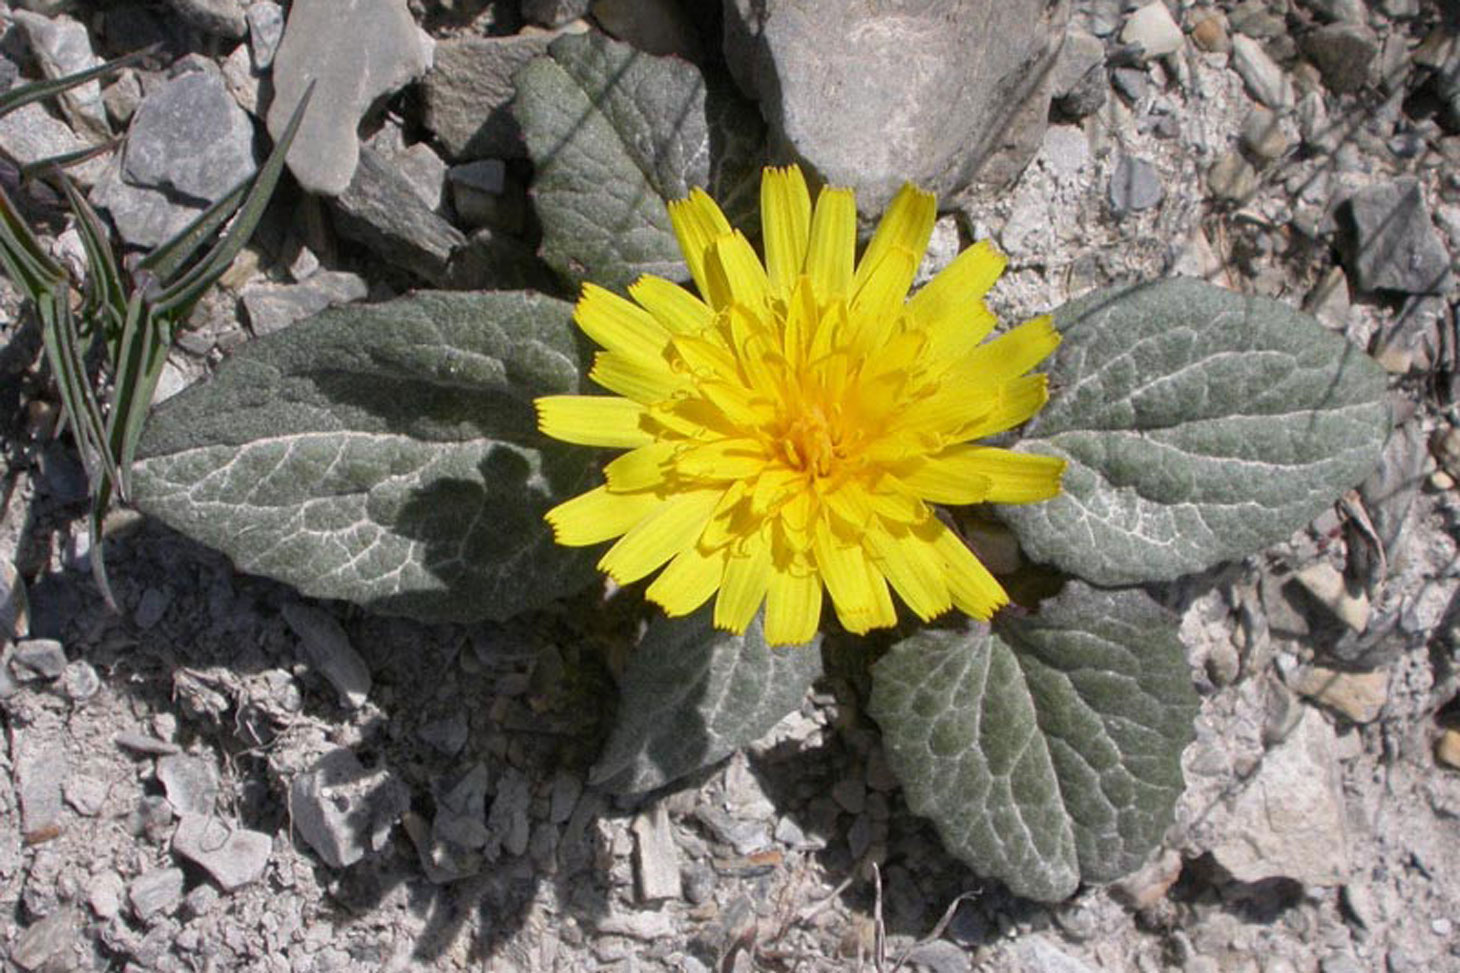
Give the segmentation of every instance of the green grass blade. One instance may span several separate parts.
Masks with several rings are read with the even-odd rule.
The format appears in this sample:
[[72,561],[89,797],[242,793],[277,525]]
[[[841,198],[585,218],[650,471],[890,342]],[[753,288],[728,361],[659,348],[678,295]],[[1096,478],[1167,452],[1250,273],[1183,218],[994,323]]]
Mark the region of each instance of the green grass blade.
[[108,607],[114,612],[119,610],[110,585],[105,562],[103,533],[105,516],[110,506],[112,495],[111,481],[103,481],[92,492],[91,508],[88,520],[90,543],[90,556],[93,578]]
[[0,95],[0,117],[27,104],[53,97],[92,80],[101,78],[144,60],[160,49],[161,44],[154,44],[144,49],[88,69],[55,79],[28,83],[11,89]]
[[246,198],[251,180],[245,179],[211,206],[177,235],[157,247],[137,263],[138,269],[146,272],[165,286],[179,271],[224,225]]
[[101,144],[50,157],[20,166],[18,170],[21,180],[28,180],[76,165],[112,151],[121,143],[121,139],[112,139]]
[[99,485],[115,478],[119,472],[106,443],[106,423],[85,365],[85,351],[70,308],[70,289],[64,287],[60,292],[49,296],[36,304],[42,324],[43,343],[49,363],[55,376],[65,416],[70,423],[94,494]]
[[287,127],[264,165],[259,171],[234,223],[227,233],[207,255],[175,282],[164,285],[160,291],[151,297],[154,308],[160,315],[169,315],[181,321],[195,302],[226,270],[247,242],[263,213],[282,174],[286,157],[311,99],[314,83],[310,83],[291,117]]
[[83,323],[102,324],[118,323],[126,304],[126,295],[121,273],[112,250],[104,227],[94,210],[70,180],[62,174],[60,178],[61,186],[77,218],[77,227],[87,259],[88,270],[83,307]]
[[36,301],[62,284],[66,279],[65,272],[46,252],[7,194],[0,188],[0,258],[13,282],[24,291],[26,296]]

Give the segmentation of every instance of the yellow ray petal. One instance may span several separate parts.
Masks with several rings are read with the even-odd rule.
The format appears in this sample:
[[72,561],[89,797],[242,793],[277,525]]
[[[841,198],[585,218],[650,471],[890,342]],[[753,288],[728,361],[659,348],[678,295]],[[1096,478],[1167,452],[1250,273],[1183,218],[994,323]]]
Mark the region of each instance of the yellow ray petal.
[[671,442],[654,442],[618,456],[604,467],[604,472],[608,489],[616,493],[625,493],[652,489],[663,485],[677,447]]
[[896,616],[885,578],[868,560],[860,546],[840,544],[833,536],[829,527],[822,521],[817,526],[813,547],[818,568],[839,619],[847,630],[856,634],[862,634],[874,628],[887,627],[896,623]]
[[631,297],[658,320],[669,332],[681,334],[694,334],[706,329],[713,321],[714,313],[705,303],[681,286],[665,279],[651,275],[643,275],[628,287]]
[[995,408],[960,430],[955,438],[962,440],[983,438],[1012,428],[1026,421],[1038,412],[1048,400],[1047,376],[1039,373],[1008,380],[1000,386]]
[[899,314],[909,287],[916,272],[918,259],[912,252],[900,247],[895,247],[886,251],[866,275],[864,280],[854,286],[855,290],[849,308],[850,317],[858,323],[859,353],[866,355],[876,354],[882,347],[898,322]]
[[675,471],[684,476],[713,481],[752,479],[765,468],[768,458],[759,441],[747,438],[719,440],[684,449],[674,461]]
[[534,401],[540,430],[547,435],[560,440],[581,445],[620,448],[631,448],[647,444],[654,438],[642,427],[646,412],[644,406],[628,399],[611,396],[556,395],[540,397]]
[[783,298],[789,294],[804,266],[810,233],[811,205],[809,193],[800,169],[794,165],[784,168],[766,168],[763,173],[761,187],[762,237],[766,255],[766,266],[771,292]]
[[826,187],[819,194],[812,218],[805,271],[814,283],[819,301],[824,304],[838,297],[846,298],[849,294],[855,257],[856,231],[856,211],[852,190]]
[[1006,267],[1007,259],[987,241],[980,241],[962,252],[908,301],[907,312],[930,337],[930,355],[936,360],[956,359],[983,339],[997,322],[981,300]]
[[943,561],[933,544],[912,533],[903,531],[893,532],[874,526],[865,533],[864,541],[877,569],[881,571],[911,610],[926,622],[951,608],[952,604]]
[[645,591],[645,597],[662,607],[668,616],[675,617],[689,614],[705,603],[720,585],[728,552],[724,549],[709,551],[693,545],[676,555]]
[[794,565],[778,566],[772,571],[766,597],[765,634],[769,645],[795,645],[807,643],[815,636],[820,621],[821,601],[821,583],[817,576],[802,566]]
[[956,444],[927,459],[913,473],[899,477],[903,483],[931,502],[957,504],[986,502],[1001,503],[1027,503],[1045,500],[1058,495],[1065,461],[1054,457],[969,444]]
[[[890,273],[883,266],[892,254],[900,254],[894,264],[898,274],[882,285],[896,291],[896,301],[902,301],[928,245],[936,218],[936,201],[934,195],[906,182],[894,198],[885,212],[857,268],[852,288],[854,294],[862,291],[876,273]],[[902,279],[904,264],[908,266]]]
[[764,307],[768,286],[766,272],[749,241],[738,230],[717,238],[708,248],[705,269],[708,287],[705,295],[710,307],[721,311],[733,304],[741,305],[759,314]]
[[653,362],[614,351],[600,351],[596,355],[588,377],[607,390],[644,404],[651,404],[666,398],[686,385],[685,376],[677,373],[664,361]]
[[710,244],[720,236],[731,232],[730,224],[716,203],[701,189],[695,188],[686,199],[674,201],[668,204],[669,215],[684,258],[702,297],[707,294],[706,257]]
[[714,609],[714,626],[736,634],[742,634],[765,598],[771,573],[771,547],[760,530],[745,538],[741,551],[732,547]]
[[555,541],[565,546],[588,546],[622,535],[663,503],[664,499],[649,492],[623,495],[610,493],[606,486],[601,486],[557,505],[546,513],[545,518],[553,529]]
[[1054,328],[1051,316],[1044,315],[1025,322],[996,337],[973,348],[957,365],[948,380],[955,382],[960,380],[957,375],[988,382],[1014,378],[1025,374],[1050,355],[1059,345],[1062,336]]
[[627,356],[652,362],[661,360],[670,334],[655,317],[629,300],[591,283],[585,283],[574,313],[574,319],[586,334],[604,348],[617,351]]
[[629,584],[647,575],[678,553],[693,546],[722,495],[720,491],[702,490],[675,495],[628,531],[599,561],[598,567],[620,584]]
[[937,552],[943,563],[946,582],[954,605],[971,617],[986,620],[999,608],[1008,603],[1009,597],[1000,584],[960,538],[934,518],[924,529],[924,536]]

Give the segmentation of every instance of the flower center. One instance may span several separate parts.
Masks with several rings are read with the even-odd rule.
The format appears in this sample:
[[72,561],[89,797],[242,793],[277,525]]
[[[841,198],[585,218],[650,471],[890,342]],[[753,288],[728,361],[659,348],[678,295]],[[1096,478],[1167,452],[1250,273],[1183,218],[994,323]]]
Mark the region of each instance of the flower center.
[[838,462],[846,457],[841,429],[835,427],[819,404],[800,412],[790,422],[781,440],[784,457],[788,465],[795,469],[817,477],[828,477]]

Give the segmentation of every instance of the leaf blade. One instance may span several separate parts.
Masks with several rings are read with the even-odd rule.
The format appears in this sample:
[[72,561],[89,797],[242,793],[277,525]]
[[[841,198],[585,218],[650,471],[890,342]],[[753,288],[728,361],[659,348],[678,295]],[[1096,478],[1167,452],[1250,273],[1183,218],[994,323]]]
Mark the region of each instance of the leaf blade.
[[1376,461],[1389,424],[1384,375],[1367,356],[1304,315],[1266,299],[1240,296],[1196,281],[1177,279],[1108,290],[1065,306],[1055,316],[1065,340],[1051,363],[1052,402],[1026,428],[1020,448],[1061,457],[1069,463],[1061,495],[1045,503],[997,508],[1032,557],[1104,586],[1171,579],[1255,552],[1300,528],[1361,479]]

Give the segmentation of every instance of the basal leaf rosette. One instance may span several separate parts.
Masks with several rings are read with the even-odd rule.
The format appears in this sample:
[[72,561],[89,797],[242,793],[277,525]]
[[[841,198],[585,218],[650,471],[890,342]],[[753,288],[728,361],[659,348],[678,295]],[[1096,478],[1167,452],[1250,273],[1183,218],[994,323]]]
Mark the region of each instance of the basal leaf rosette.
[[613,396],[554,395],[536,400],[541,429],[567,443],[629,450],[606,464],[604,484],[548,511],[558,543],[584,547],[617,538],[598,566],[622,585],[662,569],[645,594],[672,616],[687,615],[715,595],[714,625],[740,634],[764,604],[766,639],[772,645],[807,643],[819,627],[824,587],[843,626],[856,634],[896,624],[891,589],[924,621],[954,608],[985,619],[1009,599],[997,580],[937,514],[932,504],[1029,503],[1057,495],[1064,461],[974,443],[1027,421],[1047,401],[1046,376],[1030,372],[1060,341],[1048,316],[1038,317],[987,341],[997,322],[983,300],[1006,261],[986,242],[970,247],[910,298],[909,291],[937,215],[933,196],[908,184],[895,198],[858,261],[855,202],[850,189],[824,188],[814,204],[798,168],[766,169],[760,186],[764,262],[703,190],[669,204],[670,219],[699,294],[649,274],[629,286],[630,300],[588,283],[574,313],[579,327],[601,347],[589,376]]

